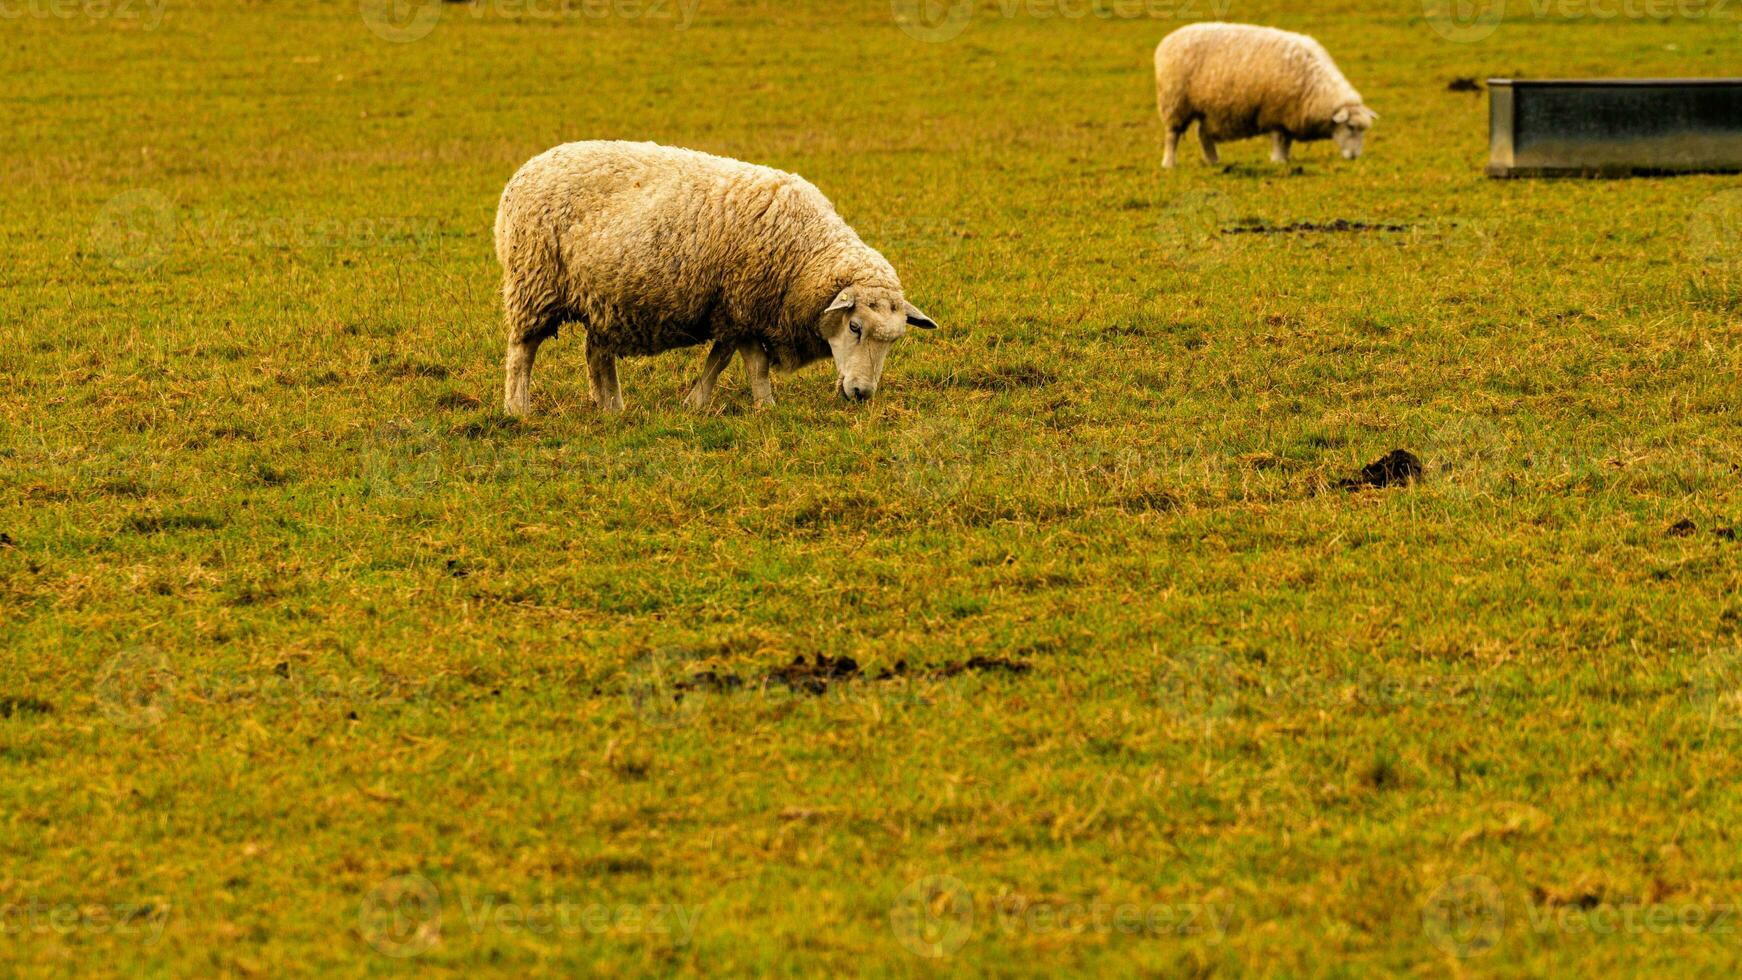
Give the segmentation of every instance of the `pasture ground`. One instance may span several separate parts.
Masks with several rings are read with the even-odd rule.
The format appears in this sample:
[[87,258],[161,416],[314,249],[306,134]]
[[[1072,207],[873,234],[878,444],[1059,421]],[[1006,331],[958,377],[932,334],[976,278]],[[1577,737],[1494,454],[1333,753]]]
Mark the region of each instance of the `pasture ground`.
[[[1486,181],[1486,97],[1448,88],[1460,77],[1729,74],[1742,29],[1727,6],[1515,4],[1499,24],[1435,19],[1417,2],[1190,0],[1171,5],[982,2],[962,24],[897,23],[905,2],[629,6],[492,1],[399,11],[367,3],[78,3],[0,2],[6,139],[0,157],[0,963],[8,974],[389,972],[413,967],[515,973],[1468,973],[1524,975],[1733,970],[1742,946],[1742,771],[1738,324],[1742,195],[1735,177],[1545,182]],[[872,406],[839,404],[824,366],[777,382],[778,408],[753,413],[737,369],[708,415],[678,407],[702,350],[625,365],[626,417],[592,412],[577,340],[546,346],[530,420],[502,419],[493,206],[510,173],[553,143],[608,136],[678,143],[802,172],[829,194],[945,329],[903,341]],[[1149,61],[1157,40],[1186,20],[1269,22],[1321,37],[1383,118],[1361,162],[1309,145],[1284,172],[1255,140],[1163,175]],[[1419,453],[1428,472],[1415,486],[1348,491],[1339,482],[1394,447]]]

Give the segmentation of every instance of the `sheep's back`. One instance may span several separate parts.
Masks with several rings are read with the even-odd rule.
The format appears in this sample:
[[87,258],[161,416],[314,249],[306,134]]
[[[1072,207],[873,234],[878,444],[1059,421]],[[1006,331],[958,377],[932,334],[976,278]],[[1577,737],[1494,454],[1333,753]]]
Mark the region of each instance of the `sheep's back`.
[[1253,135],[1274,127],[1296,128],[1325,101],[1334,101],[1347,86],[1325,49],[1311,38],[1275,29],[1245,25],[1199,24],[1172,33],[1158,48],[1156,58],[1158,83],[1164,103],[1183,104],[1209,123],[1212,135],[1223,138]]
[[730,283],[768,246],[753,224],[790,178],[781,172],[699,153],[649,144],[579,143],[556,148],[528,163],[505,190],[498,221],[498,252],[510,279],[543,279],[571,316],[586,323],[591,342],[621,354],[647,354],[708,341],[731,312]]

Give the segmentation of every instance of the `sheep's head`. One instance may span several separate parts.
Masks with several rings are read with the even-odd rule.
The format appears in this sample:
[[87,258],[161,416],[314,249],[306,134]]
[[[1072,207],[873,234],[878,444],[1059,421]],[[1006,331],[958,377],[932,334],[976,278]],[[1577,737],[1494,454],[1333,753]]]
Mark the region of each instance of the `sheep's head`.
[[892,346],[906,334],[909,327],[935,330],[936,324],[916,307],[906,301],[900,291],[873,287],[849,287],[840,292],[823,314],[820,332],[829,344],[837,371],[837,391],[851,402],[869,400],[876,391],[886,358]]
[[1343,157],[1348,160],[1355,160],[1361,155],[1367,133],[1379,116],[1363,104],[1341,107],[1333,116],[1333,137]]

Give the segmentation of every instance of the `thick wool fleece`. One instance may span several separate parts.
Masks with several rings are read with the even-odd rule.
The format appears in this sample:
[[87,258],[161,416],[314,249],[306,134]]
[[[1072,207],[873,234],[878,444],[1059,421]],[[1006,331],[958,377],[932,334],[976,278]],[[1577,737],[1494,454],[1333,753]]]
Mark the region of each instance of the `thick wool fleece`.
[[1363,101],[1319,42],[1308,36],[1259,26],[1206,22],[1182,28],[1161,41],[1155,57],[1159,109],[1164,127],[1180,132],[1195,120],[1214,141],[1232,141],[1281,130],[1300,142],[1330,138],[1335,127],[1333,117],[1339,109],[1361,105]]
[[509,343],[553,335],[563,322],[578,322],[587,332],[589,348],[611,356],[646,355],[712,341],[759,341],[783,371],[831,356],[829,346],[817,330],[828,305],[846,286],[901,295],[901,285],[892,266],[857,236],[814,185],[790,173],[693,151],[648,143],[580,142],[557,147],[529,161],[508,184],[501,200],[494,237],[503,272]]

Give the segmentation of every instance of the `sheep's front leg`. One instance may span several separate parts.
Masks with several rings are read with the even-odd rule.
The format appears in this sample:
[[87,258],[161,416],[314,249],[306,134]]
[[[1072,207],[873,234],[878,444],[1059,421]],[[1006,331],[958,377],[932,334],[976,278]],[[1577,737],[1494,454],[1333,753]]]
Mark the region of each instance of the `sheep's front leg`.
[[506,357],[505,410],[509,416],[524,416],[530,410],[530,381],[537,350],[546,337],[536,336],[522,341],[510,341]]
[[624,402],[618,385],[615,356],[598,350],[589,342],[587,358],[589,368],[591,395],[594,402],[600,409],[608,413],[621,413],[624,409]]
[[1211,166],[1219,165],[1219,156],[1216,144],[1205,128],[1203,123],[1199,123],[1198,134],[1205,160]]
[[1169,127],[1166,133],[1163,165],[1165,169],[1175,169],[1177,162],[1177,149],[1180,138],[1183,132]]
[[755,405],[759,408],[772,407],[775,403],[772,389],[771,374],[771,364],[769,356],[759,343],[753,340],[744,343],[738,348],[744,362]]
[[734,347],[724,342],[716,342],[709,353],[701,375],[685,400],[686,407],[700,411],[710,403],[715,383],[736,352]]
[[1278,131],[1272,134],[1272,140],[1273,144],[1271,156],[1271,161],[1275,163],[1286,164],[1290,162],[1290,156],[1292,140],[1288,133]]

